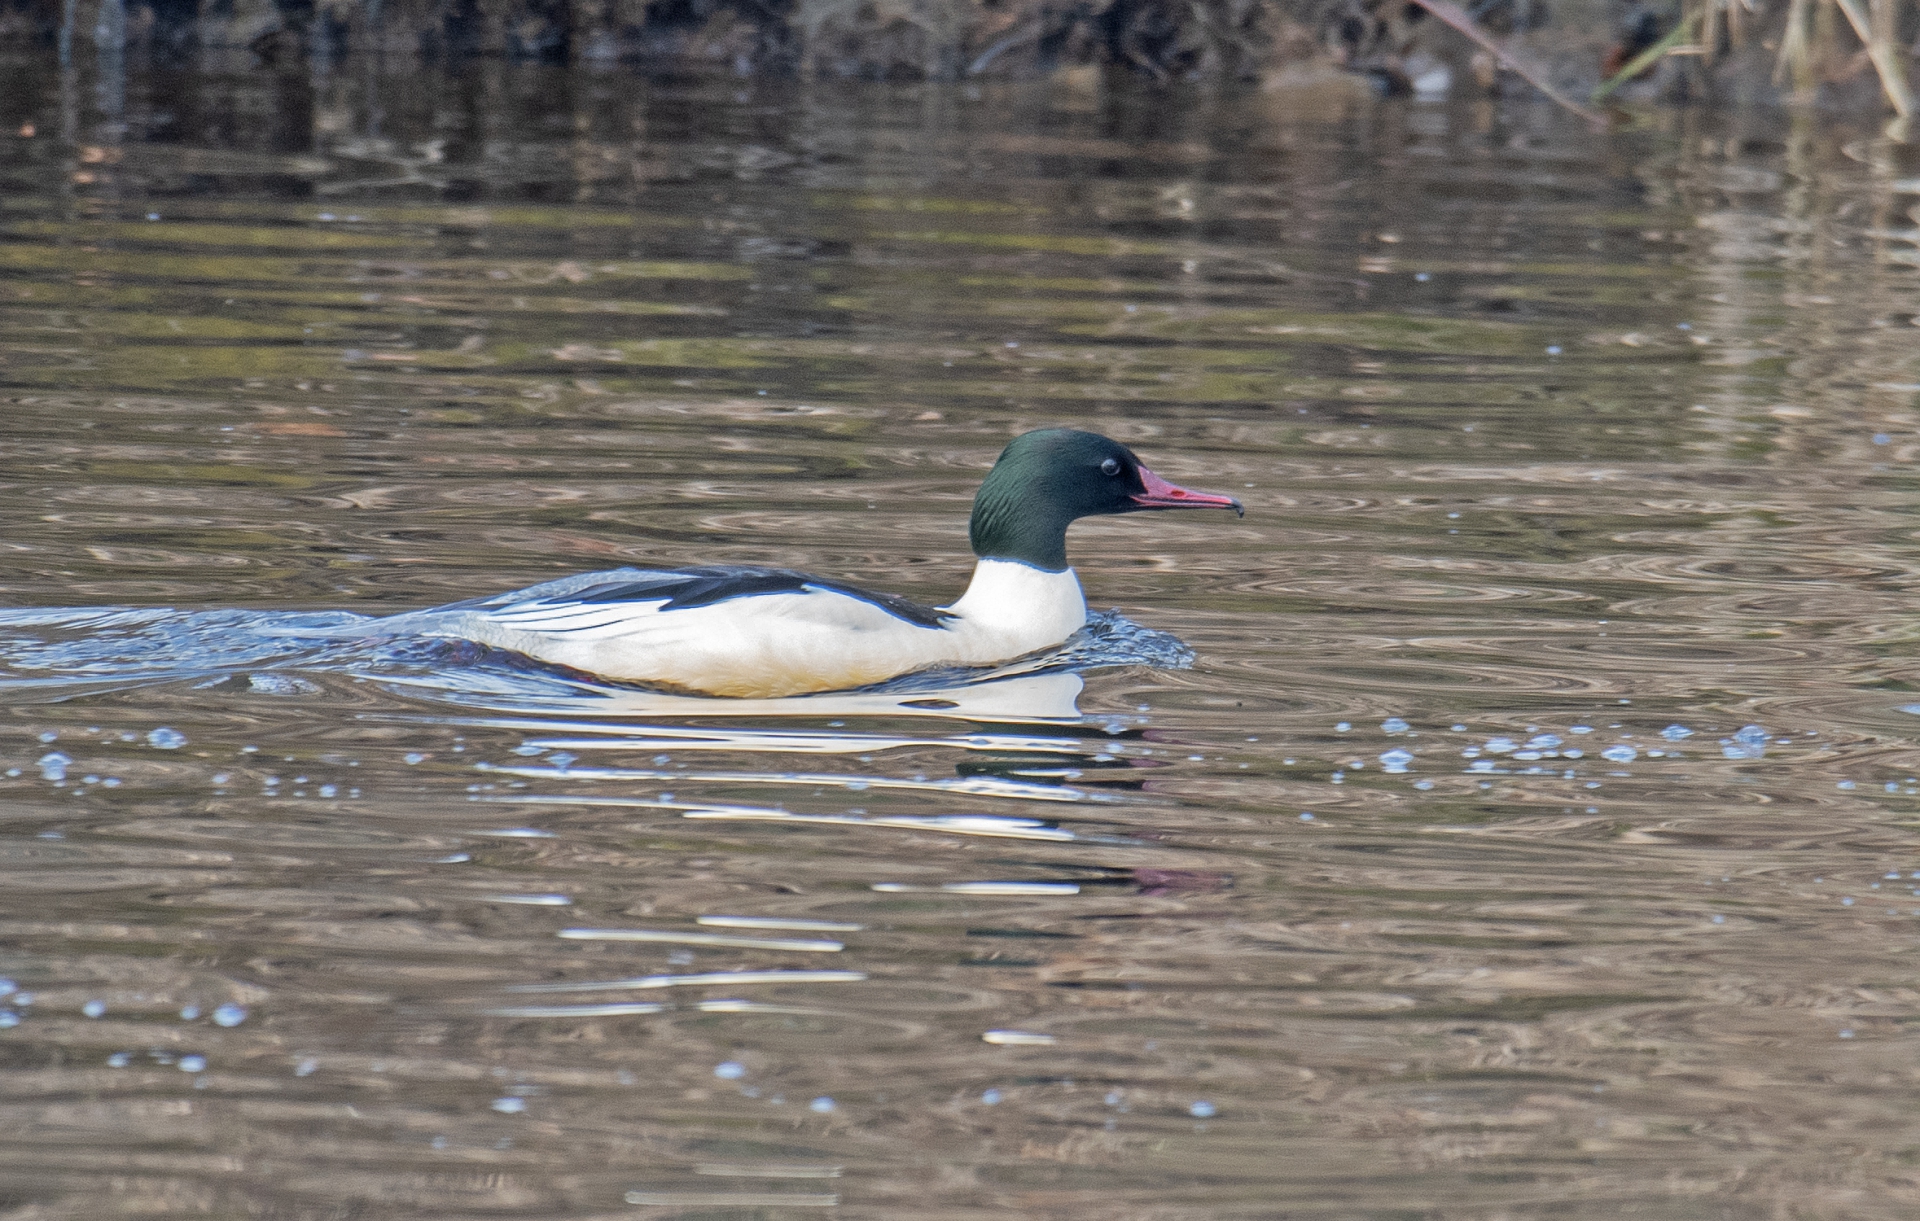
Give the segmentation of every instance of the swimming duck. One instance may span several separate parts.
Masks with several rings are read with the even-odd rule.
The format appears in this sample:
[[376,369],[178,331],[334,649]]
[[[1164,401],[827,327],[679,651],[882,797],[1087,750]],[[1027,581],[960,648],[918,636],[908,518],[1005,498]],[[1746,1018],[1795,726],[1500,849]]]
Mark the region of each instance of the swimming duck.
[[663,570],[623,569],[585,574],[421,614],[418,630],[427,635],[467,639],[608,678],[713,696],[762,698],[861,687],[922,669],[994,665],[1063,643],[1086,622],[1085,597],[1064,552],[1068,525],[1081,517],[1167,509],[1222,508],[1245,513],[1237,499],[1177,487],[1149,471],[1127,447],[1096,433],[1049,428],[1019,435],[1004,449],[975,496],[968,533],[978,561],[970,584],[961,598],[940,608],[789,569],[720,565]]

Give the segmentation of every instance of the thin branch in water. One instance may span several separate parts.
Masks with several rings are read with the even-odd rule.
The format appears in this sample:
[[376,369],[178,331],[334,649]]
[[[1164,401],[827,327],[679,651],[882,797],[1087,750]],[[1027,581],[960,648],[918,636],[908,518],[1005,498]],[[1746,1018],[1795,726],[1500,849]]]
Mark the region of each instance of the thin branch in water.
[[1021,24],[991,45],[970,63],[967,69],[967,75],[977,75],[985,70],[999,56],[1024,44],[1039,40],[1046,32],[1044,25],[1037,21],[1030,24]]
[[1524,79],[1552,101],[1596,127],[1605,127],[1605,118],[1563,94],[1548,82],[1543,71],[1519,58],[1514,52],[1482,30],[1467,13],[1449,0],[1411,0],[1417,5],[1470,39],[1494,56],[1497,61]]

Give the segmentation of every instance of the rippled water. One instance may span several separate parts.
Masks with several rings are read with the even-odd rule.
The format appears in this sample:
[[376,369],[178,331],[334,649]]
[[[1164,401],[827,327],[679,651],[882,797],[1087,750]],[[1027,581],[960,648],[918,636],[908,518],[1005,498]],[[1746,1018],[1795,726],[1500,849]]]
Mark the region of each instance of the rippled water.
[[[1636,114],[1600,137],[1531,106],[1435,108],[1286,93],[1182,93],[1083,78],[996,88],[787,85],[480,65],[463,75],[360,62],[337,74],[152,72],[10,60],[0,102],[0,704],[0,1212],[13,1216],[1143,1218],[1910,1217],[1920,1205],[1920,718],[1920,540],[1920,155],[1825,116]],[[1192,668],[1159,636],[998,681],[797,701],[701,702],[598,687],[453,649],[350,654],[275,637],[618,565],[753,562],[802,567],[940,602],[962,589],[970,493],[1009,434],[1064,421],[1122,437],[1167,477],[1245,498],[1246,520],[1175,514],[1082,523],[1072,545],[1092,603],[1191,646]]]

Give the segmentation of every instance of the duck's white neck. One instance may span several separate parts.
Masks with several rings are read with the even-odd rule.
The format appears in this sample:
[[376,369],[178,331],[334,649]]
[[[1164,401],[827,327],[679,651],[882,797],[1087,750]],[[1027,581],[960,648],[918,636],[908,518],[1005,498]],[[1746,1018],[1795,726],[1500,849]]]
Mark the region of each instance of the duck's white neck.
[[1081,588],[1073,569],[1052,572],[1014,560],[983,558],[978,563],[966,593],[948,608],[961,620],[954,630],[979,638],[982,645],[990,644],[1000,658],[1016,656],[1063,642],[1086,623],[1086,607]]

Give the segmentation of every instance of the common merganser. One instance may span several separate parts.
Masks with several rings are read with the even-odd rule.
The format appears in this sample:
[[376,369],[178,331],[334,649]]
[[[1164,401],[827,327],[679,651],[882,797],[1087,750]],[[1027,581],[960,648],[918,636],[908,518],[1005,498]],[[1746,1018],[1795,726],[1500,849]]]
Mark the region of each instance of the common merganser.
[[1226,508],[1245,515],[1239,500],[1178,487],[1147,470],[1128,448],[1102,435],[1051,428],[1018,435],[1004,450],[976,493],[968,534],[978,562],[964,596],[941,608],[789,569],[720,565],[665,570],[619,569],[576,576],[420,614],[417,630],[426,635],[466,639],[596,675],[708,696],[764,698],[860,687],[929,668],[988,666],[1061,644],[1087,621],[1085,598],[1065,555],[1066,528],[1081,517],[1165,509]]

